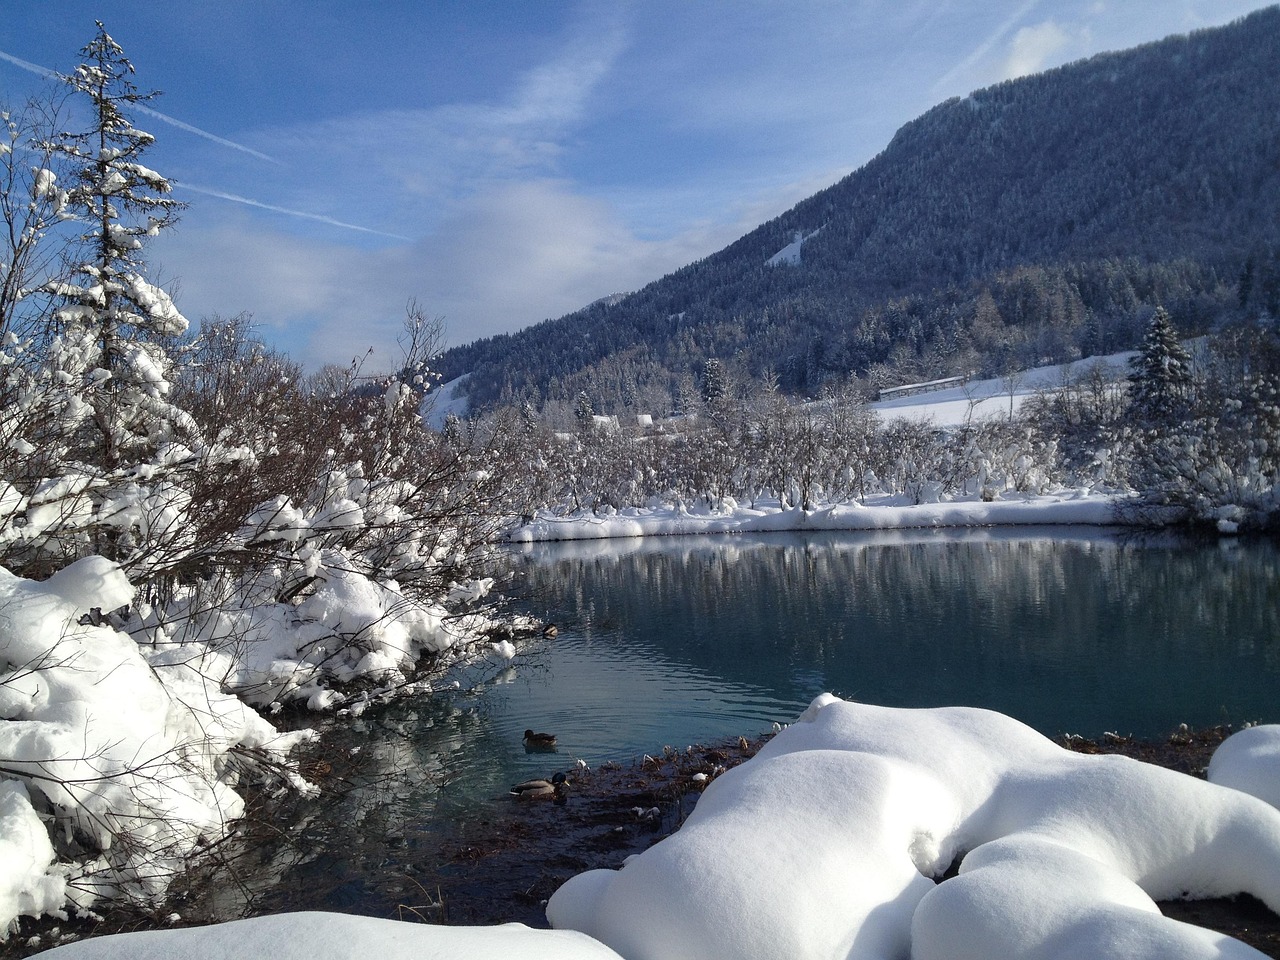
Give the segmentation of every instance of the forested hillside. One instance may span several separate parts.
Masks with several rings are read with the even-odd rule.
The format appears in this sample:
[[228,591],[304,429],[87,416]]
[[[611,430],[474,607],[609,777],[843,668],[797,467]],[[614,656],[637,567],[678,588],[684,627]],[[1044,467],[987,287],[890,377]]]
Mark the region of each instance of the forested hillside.
[[970,371],[986,374],[1134,346],[1155,305],[1166,306],[1183,334],[1198,332],[1239,311],[1280,313],[1280,6],[1229,25],[1099,57],[946,101],[902,128],[883,152],[851,175],[718,252],[625,297],[608,299],[565,317],[449,350],[439,366],[446,379],[471,372],[466,386],[474,406],[525,400],[563,410],[584,390],[597,413],[632,408],[659,413],[690,395],[707,358],[718,358],[735,378],[776,376],[782,389],[805,396],[852,375],[875,385]]

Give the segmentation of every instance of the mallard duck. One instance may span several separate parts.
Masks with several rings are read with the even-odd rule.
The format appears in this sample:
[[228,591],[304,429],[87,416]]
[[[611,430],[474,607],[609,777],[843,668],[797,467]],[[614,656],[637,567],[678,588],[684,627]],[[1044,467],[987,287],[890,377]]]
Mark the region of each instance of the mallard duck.
[[567,776],[562,772],[557,772],[550,780],[540,779],[529,780],[512,786],[509,791],[511,795],[521,799],[531,799],[554,796],[559,797],[563,796],[567,790]]
[[536,732],[527,728],[522,737],[526,747],[541,749],[555,748],[556,743],[556,735],[548,733]]

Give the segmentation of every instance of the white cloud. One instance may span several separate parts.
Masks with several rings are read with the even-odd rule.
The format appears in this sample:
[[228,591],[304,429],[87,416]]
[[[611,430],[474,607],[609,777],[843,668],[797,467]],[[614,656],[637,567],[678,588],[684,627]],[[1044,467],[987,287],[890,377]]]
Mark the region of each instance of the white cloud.
[[1042,71],[1054,55],[1072,40],[1065,29],[1053,21],[1046,21],[1035,26],[1020,28],[1013,37],[1003,73],[1003,79],[1013,79]]
[[[830,177],[774,185],[725,210],[722,218],[688,221],[676,232],[644,239],[618,214],[617,203],[581,194],[567,181],[548,178],[506,182],[455,202],[438,228],[414,242],[369,251],[292,234],[255,222],[252,213],[235,207],[221,216],[187,217],[180,230],[156,242],[155,260],[165,275],[178,279],[178,305],[190,318],[251,312],[267,339],[313,370],[326,363],[344,364],[373,346],[372,369],[392,367],[406,302],[415,297],[430,316],[444,316],[449,344],[458,344],[564,315],[606,294],[631,291],[719,249],[834,179]],[[663,198],[650,198],[638,202],[659,204]]]
[[414,108],[378,109],[255,132],[255,137],[276,155],[290,157],[290,169],[260,180],[260,186],[225,191],[237,195],[267,196],[289,209],[314,211],[347,224],[361,224],[379,232],[415,236],[432,228],[443,207],[509,179],[555,175],[567,143],[587,115],[594,96],[627,44],[625,29],[603,7],[564,37],[557,53],[512,79],[504,97]]

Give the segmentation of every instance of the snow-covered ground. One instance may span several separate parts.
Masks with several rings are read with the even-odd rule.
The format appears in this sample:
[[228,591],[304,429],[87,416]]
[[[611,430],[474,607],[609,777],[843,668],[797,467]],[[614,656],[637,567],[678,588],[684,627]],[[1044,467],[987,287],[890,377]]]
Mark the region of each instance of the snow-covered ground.
[[1038,392],[1055,389],[1098,369],[1107,379],[1123,380],[1129,372],[1129,359],[1135,355],[1132,351],[1110,355],[1093,357],[1067,364],[1047,366],[1020,372],[1009,377],[975,381],[956,387],[875,402],[869,405],[885,421],[898,418],[930,422],[939,427],[955,427],[970,421],[1010,416],[1011,408],[1015,413],[1025,400]]
[[461,418],[466,416],[469,406],[468,398],[459,392],[460,387],[471,374],[465,374],[440,385],[427,396],[422,407],[423,418],[432,428],[438,430],[442,429],[448,416],[452,414]]
[[[713,780],[680,831],[615,870],[590,871],[570,879],[547,903],[553,931],[518,926],[447,928],[317,913],[285,915],[199,929],[160,931],[86,941],[51,951],[56,960],[183,957],[416,958],[556,957],[560,960],[678,960],[763,960],[819,958],[945,960],[1092,958],[1096,960],[1243,960],[1264,955],[1228,937],[1161,916],[1154,900],[1249,893],[1280,910],[1280,810],[1247,792],[1121,757],[1074,754],[1002,714],[970,708],[900,709],[852,703],[824,694],[751,760]],[[1238,781],[1264,783],[1277,777],[1280,726],[1242,731],[1247,750],[1221,746]],[[935,882],[959,858],[958,876]]]

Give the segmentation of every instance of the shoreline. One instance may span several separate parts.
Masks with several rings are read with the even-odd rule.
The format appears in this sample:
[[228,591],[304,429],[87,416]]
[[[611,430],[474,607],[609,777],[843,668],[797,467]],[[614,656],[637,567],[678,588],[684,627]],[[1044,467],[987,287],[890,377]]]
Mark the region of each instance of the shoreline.
[[[647,755],[626,764],[605,763],[593,770],[574,773],[567,797],[494,804],[494,812],[460,824],[456,836],[443,838],[414,865],[409,854],[396,867],[405,868],[404,900],[382,915],[390,919],[450,925],[475,925],[517,922],[546,929],[545,901],[569,876],[600,867],[615,868],[677,830],[695,806],[701,791],[717,774],[749,759],[770,739],[769,735]],[[1181,729],[1160,740],[1107,735],[1095,740],[1071,735],[1059,736],[1054,742],[1078,753],[1123,755],[1202,778],[1214,748],[1234,730],[1228,725],[1197,730]],[[1272,957],[1280,958],[1280,918],[1249,896],[1228,899],[1160,902],[1164,915],[1229,934]],[[150,913],[118,909],[105,912],[101,921],[40,921],[0,946],[0,960],[32,956],[68,941],[57,938],[72,933],[75,938],[171,926],[196,926],[195,909],[174,925],[166,922],[178,903]],[[31,947],[27,940],[39,929],[41,944]],[[270,909],[245,914],[283,912]]]
[[515,545],[572,540],[625,539],[641,537],[748,533],[833,531],[848,532],[1005,526],[1079,526],[1136,527],[1165,526],[1176,517],[1172,511],[1144,507],[1134,494],[1096,493],[1081,489],[1066,489],[1044,494],[1013,494],[991,501],[974,498],[915,503],[899,496],[875,495],[860,501],[830,503],[811,509],[784,507],[776,500],[762,501],[759,506],[744,506],[727,497],[718,510],[705,505],[677,503],[651,507],[601,508],[600,512],[582,512],[561,516],[542,513],[507,531],[502,541]]

